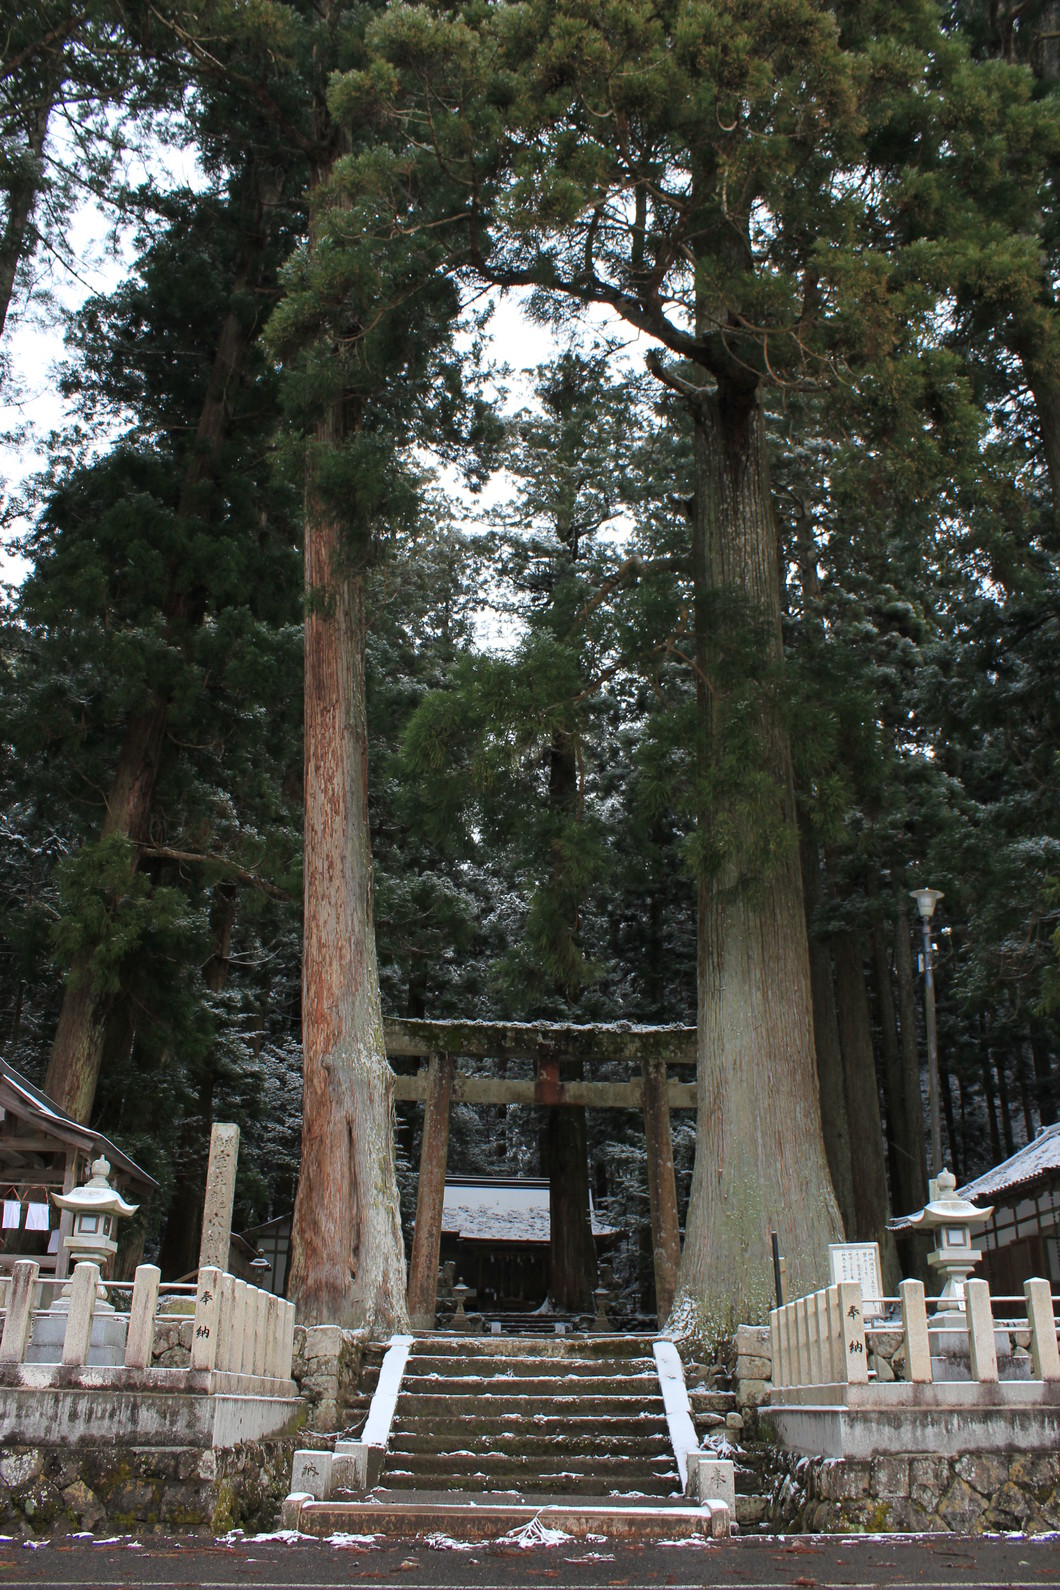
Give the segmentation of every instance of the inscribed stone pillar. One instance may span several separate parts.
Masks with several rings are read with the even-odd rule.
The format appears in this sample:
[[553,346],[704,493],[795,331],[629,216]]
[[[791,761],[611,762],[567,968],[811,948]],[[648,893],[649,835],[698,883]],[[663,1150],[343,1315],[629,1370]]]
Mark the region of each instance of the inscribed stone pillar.
[[450,1107],[455,1061],[452,1055],[432,1054],[429,1060],[416,1212],[408,1285],[408,1307],[413,1330],[432,1330],[435,1323],[442,1217],[449,1131]]
[[227,1272],[231,1239],[231,1227],[239,1144],[239,1129],[237,1125],[216,1123],[212,1127],[199,1260],[199,1268],[213,1267]]
[[680,1234],[668,1094],[666,1061],[653,1059],[641,1061],[650,1210],[655,1276],[657,1316],[660,1326],[664,1324],[672,1304],[680,1262]]

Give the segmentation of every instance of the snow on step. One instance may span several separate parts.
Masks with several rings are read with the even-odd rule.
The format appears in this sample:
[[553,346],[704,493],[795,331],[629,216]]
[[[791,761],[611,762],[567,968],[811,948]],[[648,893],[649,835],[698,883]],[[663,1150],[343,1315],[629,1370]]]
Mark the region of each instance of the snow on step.
[[480,1337],[457,1341],[417,1338],[408,1361],[380,1485],[398,1492],[480,1491],[530,1494],[670,1497],[680,1490],[654,1361],[646,1341],[626,1338],[484,1340]]

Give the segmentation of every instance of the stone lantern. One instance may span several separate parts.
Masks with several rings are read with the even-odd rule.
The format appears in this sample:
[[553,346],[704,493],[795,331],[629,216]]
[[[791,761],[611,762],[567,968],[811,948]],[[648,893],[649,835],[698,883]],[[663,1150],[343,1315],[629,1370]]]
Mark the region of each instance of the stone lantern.
[[56,1206],[73,1214],[72,1233],[64,1238],[64,1245],[70,1252],[72,1265],[80,1261],[95,1263],[101,1268],[117,1251],[118,1244],[114,1235],[117,1219],[132,1216],[140,1206],[127,1203],[109,1183],[108,1178],[111,1167],[106,1158],[101,1157],[92,1163],[89,1182],[65,1195],[52,1194]]
[[[66,1194],[51,1194],[57,1206],[73,1215],[72,1232],[63,1239],[73,1265],[82,1260],[101,1267],[116,1253],[118,1244],[115,1238],[116,1220],[133,1215],[139,1206],[127,1203],[109,1183],[110,1164],[103,1156],[92,1162],[90,1180]],[[123,1364],[127,1325],[124,1317],[116,1314],[100,1282],[94,1307],[88,1364],[114,1367]],[[25,1356],[25,1362],[57,1363],[61,1358],[72,1291],[72,1280],[67,1281],[47,1312],[38,1317]]]
[[956,1179],[950,1171],[944,1170],[929,1184],[930,1199],[924,1210],[910,1217],[910,1223],[919,1229],[938,1233],[938,1245],[928,1256],[928,1263],[939,1272],[944,1282],[940,1293],[939,1312],[948,1307],[962,1313],[964,1308],[964,1284],[982,1254],[972,1244],[973,1229],[984,1224],[993,1213],[993,1206],[983,1209],[956,1195]]

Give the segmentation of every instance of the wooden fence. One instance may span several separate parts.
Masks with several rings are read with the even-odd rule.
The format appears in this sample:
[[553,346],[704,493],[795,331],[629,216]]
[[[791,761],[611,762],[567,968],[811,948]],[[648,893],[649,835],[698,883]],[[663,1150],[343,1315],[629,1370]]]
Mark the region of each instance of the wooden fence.
[[[989,1384],[999,1380],[996,1334],[1000,1329],[1026,1335],[1030,1356],[1030,1378],[1044,1382],[1060,1380],[1060,1362],[1054,1304],[1048,1280],[1027,1280],[1022,1299],[992,1299],[986,1280],[966,1281],[963,1312],[946,1299],[931,1302],[945,1312],[929,1316],[923,1283],[911,1279],[901,1283],[899,1298],[881,1300],[887,1318],[865,1322],[860,1285],[856,1282],[841,1282],[770,1311],[773,1389],[867,1384],[872,1377],[869,1359],[874,1333],[901,1331],[904,1350],[904,1381],[930,1385],[939,1355],[932,1352],[932,1338],[966,1335],[971,1381]],[[997,1305],[1004,1305],[1006,1317],[994,1319]]]
[[[150,1370],[160,1297],[193,1306],[190,1369],[269,1380],[290,1381],[296,1309],[292,1304],[215,1268],[201,1268],[196,1287],[160,1286],[160,1273],[156,1266],[142,1265],[136,1271],[127,1309],[107,1310],[107,1317],[125,1320],[124,1367],[129,1370]],[[4,1289],[0,1365],[24,1363],[37,1319],[56,1312],[41,1307],[46,1287],[57,1293],[57,1283],[40,1280],[36,1261],[18,1260]],[[102,1283],[97,1265],[80,1261],[73,1272],[60,1360],[64,1366],[87,1365],[98,1303],[109,1295],[123,1300],[130,1288]]]

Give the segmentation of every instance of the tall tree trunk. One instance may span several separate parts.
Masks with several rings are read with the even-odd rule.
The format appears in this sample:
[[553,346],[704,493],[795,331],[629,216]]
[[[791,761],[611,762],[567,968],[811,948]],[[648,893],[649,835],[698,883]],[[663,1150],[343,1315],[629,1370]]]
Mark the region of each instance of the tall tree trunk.
[[1050,369],[1043,369],[1034,351],[1020,344],[1017,348],[1034,401],[1055,514],[1060,503],[1060,382]]
[[1021,1038],[1015,1048],[1014,1061],[1017,1071],[1024,1122],[1026,1142],[1030,1142],[1035,1137],[1035,1125],[1032,1110],[1026,1052],[1026,1039]]
[[[800,818],[800,860],[806,917],[813,1017],[813,1028],[823,1133],[831,1177],[846,1234],[853,1232],[856,1222],[850,1133],[848,1123],[830,944],[814,931],[814,919],[826,902],[827,888],[822,851],[807,822]],[[808,622],[820,598],[820,584],[811,515],[803,500],[796,498],[794,509],[796,547],[805,616]]]
[[854,1238],[860,1241],[875,1241],[879,1243],[885,1290],[892,1295],[900,1278],[893,1235],[886,1227],[890,1211],[877,1078],[866,987],[863,948],[860,940],[848,934],[838,935],[833,948],[836,979],[836,998],[844,1071],[845,1092],[851,1139],[856,1220]]
[[[364,669],[366,632],[362,575],[350,571],[342,544],[342,526],[331,507],[316,495],[311,481],[306,507],[304,951],[302,1009],[304,1087],[301,1167],[294,1213],[289,1291],[305,1324],[332,1323],[387,1332],[408,1327],[403,1246],[395,1168],[393,1077],[385,1052],[375,944],[368,802],[368,756]],[[317,429],[322,450],[342,443],[346,420],[340,400]]]
[[997,1112],[993,1073],[987,1057],[981,1063],[981,1071],[993,1163],[997,1164],[1005,1157],[1003,1153]]
[[812,917],[823,901],[824,888],[818,843],[803,825],[800,853],[806,910],[814,1037],[823,1135],[832,1182],[846,1234],[852,1233],[856,1225],[850,1133],[847,1112],[830,945],[812,931]]
[[15,169],[8,183],[8,212],[0,242],[0,340],[3,335],[10,307],[19,266],[32,250],[33,238],[31,219],[42,181],[43,151],[51,108],[51,95],[45,94],[40,103],[28,110],[25,131],[25,149],[14,155],[12,162]]
[[[69,974],[44,1082],[44,1091],[77,1121],[89,1121],[101,1067],[109,999],[95,983],[89,954],[77,958]],[[224,319],[218,339],[211,374],[181,486],[177,515],[190,521],[201,508],[202,489],[216,471],[231,428],[232,403],[255,330],[233,306]],[[159,692],[143,710],[133,713],[128,722],[108,795],[100,839],[121,834],[137,847],[145,843],[170,709],[170,695]],[[253,214],[246,255],[233,284],[234,299],[261,279],[265,241],[260,230],[267,202],[277,194],[260,190],[256,165],[250,174]],[[205,614],[201,597],[191,598],[180,582],[181,571],[176,568],[163,616],[178,645],[187,629],[198,627]],[[139,853],[135,847],[130,855],[130,868],[138,867]]]
[[[762,1319],[772,1302],[770,1232],[778,1232],[793,1294],[812,1290],[827,1278],[827,1245],[842,1232],[823,1141],[813,1038],[809,959],[799,862],[789,746],[782,727],[766,707],[759,728],[762,764],[776,785],[777,814],[791,842],[766,875],[750,887],[727,865],[698,885],[698,1109],[696,1153],[680,1278],[670,1325],[713,1336],[738,1321]],[[771,656],[781,657],[779,554],[768,474],[764,417],[755,391],[720,389],[696,403],[693,539],[699,763],[704,780],[712,765],[723,728],[722,707],[710,681],[716,594],[732,592],[765,619]],[[709,836],[714,814],[702,798],[696,820]]]
[[[217,1046],[209,1052],[200,1072],[194,1110],[181,1120],[175,1166],[174,1188],[161,1241],[158,1261],[164,1279],[176,1279],[197,1269],[217,1074]],[[231,937],[235,921],[238,892],[236,885],[223,881],[214,888],[210,914],[211,951],[202,975],[209,990],[217,994],[226,986],[230,964]]]
[[907,1193],[910,1201],[905,1212],[914,1213],[927,1202],[928,1184],[924,1114],[921,1085],[917,1019],[917,1001],[913,967],[909,919],[904,896],[897,894],[894,930],[894,959],[898,1025],[908,1136],[910,1180]]
[[[102,1063],[107,1022],[114,1000],[99,989],[94,977],[89,953],[77,957],[68,978],[43,1085],[45,1093],[78,1122],[89,1122]],[[151,708],[130,718],[110,789],[100,840],[121,834],[136,846],[146,841],[151,804],[162,751],[169,703],[157,697]],[[135,869],[139,858],[135,848],[130,855],[130,866]]]
[[887,1133],[891,1171],[892,1206],[902,1213],[912,1213],[923,1204],[920,1179],[923,1150],[923,1134],[919,1111],[910,1119],[903,1055],[900,1041],[887,925],[881,923],[872,932],[873,982],[880,1033],[883,1062]]
[[998,1085],[997,1096],[999,1102],[1005,1157],[1010,1157],[1015,1151],[1015,1141],[1007,1080],[1004,1073],[1002,1061],[996,1056],[996,1050],[987,1047],[987,1065],[996,1072]]
[[[959,1184],[963,1183],[964,1147],[963,1131],[958,1137],[954,1116],[950,1074],[942,1054],[939,1055],[939,1081],[940,1097],[950,1153],[948,1161],[944,1151],[943,1157],[944,1163],[948,1163]],[[962,1094],[962,1119],[963,1117],[963,1092]]]
[[[591,1229],[587,1123],[585,1106],[563,1106],[547,1111],[542,1148],[549,1181],[550,1235],[549,1268],[549,1297],[556,1308],[577,1312],[590,1310],[597,1277],[595,1245]],[[576,816],[578,801],[577,762],[569,735],[554,734],[549,757],[549,804],[552,812],[567,819]],[[559,911],[558,932],[576,946],[579,938],[578,908],[562,872],[564,860],[555,859],[553,877]],[[567,1080],[582,1080],[582,1060],[561,1064],[560,1075]],[[568,1004],[577,998],[578,990],[559,984],[556,991]]]
[[1030,1028],[1030,1040],[1034,1067],[1039,1117],[1043,1126],[1054,1123],[1057,1119],[1056,1089],[1048,1039],[1040,1026],[1036,1023]]

